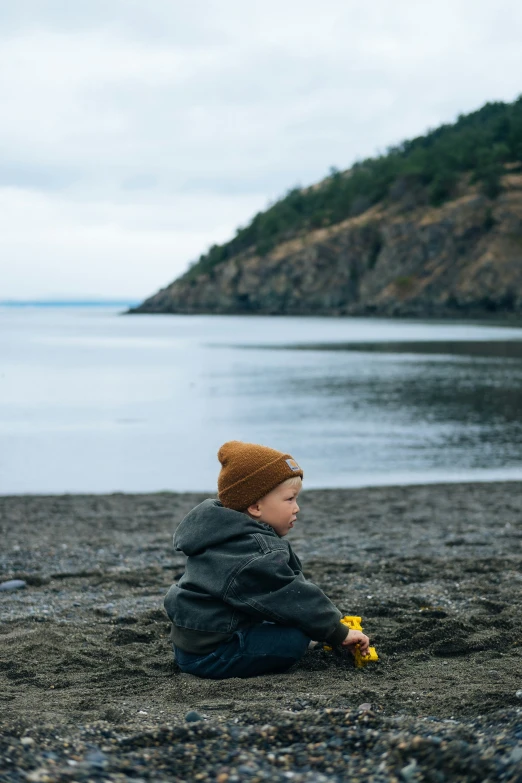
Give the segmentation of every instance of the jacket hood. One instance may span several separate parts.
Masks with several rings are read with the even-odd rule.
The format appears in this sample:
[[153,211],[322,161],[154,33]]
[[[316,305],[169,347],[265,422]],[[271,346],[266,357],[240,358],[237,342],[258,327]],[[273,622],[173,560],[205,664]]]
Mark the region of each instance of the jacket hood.
[[255,521],[245,513],[224,507],[218,500],[207,499],[193,509],[181,522],[174,535],[174,548],[188,556],[192,556],[205,549],[222,544],[235,538],[254,533],[277,536],[274,530],[269,525]]

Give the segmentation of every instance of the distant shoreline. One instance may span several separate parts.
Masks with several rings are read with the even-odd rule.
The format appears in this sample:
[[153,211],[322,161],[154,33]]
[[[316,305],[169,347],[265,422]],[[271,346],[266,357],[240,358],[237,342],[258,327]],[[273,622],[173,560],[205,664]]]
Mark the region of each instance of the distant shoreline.
[[491,325],[500,327],[522,328],[522,315],[511,313],[486,312],[433,314],[419,315],[376,315],[359,313],[355,314],[297,313],[232,312],[228,313],[204,312],[164,312],[154,311],[150,312],[139,310],[142,300],[119,299],[95,300],[0,300],[0,309],[23,309],[28,308],[57,309],[118,307],[122,309],[119,315],[131,315],[201,317],[235,318],[239,317],[252,318],[283,318],[287,319],[302,318],[341,320],[359,320],[420,322],[442,324]]
[[136,300],[122,299],[111,300],[6,300],[0,301],[0,307],[24,308],[25,307],[40,307],[44,308],[51,307],[103,307],[107,306],[132,307],[138,303]]
[[483,310],[474,310],[467,312],[452,310],[438,312],[389,314],[364,312],[343,313],[333,312],[279,312],[247,311],[213,312],[209,310],[149,311],[132,305],[124,315],[137,316],[158,316],[195,318],[200,317],[236,318],[241,317],[250,319],[259,318],[273,319],[278,318],[292,319],[307,318],[337,320],[364,320],[397,322],[401,321],[413,323],[421,322],[425,323],[479,325],[493,325],[522,328],[522,315],[518,313],[506,312],[502,313]]

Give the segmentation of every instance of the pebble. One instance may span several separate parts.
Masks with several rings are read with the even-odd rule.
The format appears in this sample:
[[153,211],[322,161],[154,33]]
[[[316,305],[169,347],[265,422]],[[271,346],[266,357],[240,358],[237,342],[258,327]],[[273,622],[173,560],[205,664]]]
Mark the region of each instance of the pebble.
[[192,711],[187,712],[185,716],[185,720],[188,722],[196,722],[202,720],[202,718],[198,712],[194,710],[190,710]]
[[369,703],[362,703],[358,708],[359,711],[367,711],[371,710],[371,704]]
[[14,591],[14,590],[26,588],[27,584],[24,580],[14,579],[15,580],[10,580],[0,583],[0,591]]
[[256,771],[253,767],[246,765],[240,765],[238,768],[238,773],[239,773],[243,776],[251,776],[255,775]]
[[403,779],[408,782],[413,781],[417,779],[417,763],[415,759],[412,759],[409,763],[400,770],[400,774]]
[[517,690],[515,693],[516,698],[521,699],[522,701],[522,690]]
[[519,763],[522,759],[522,746],[518,746],[513,749],[513,750],[510,755],[510,761],[513,763]]
[[26,779],[30,783],[53,783],[53,778],[51,777],[50,770],[44,767],[40,767],[31,772],[27,774]]
[[88,765],[97,769],[104,769],[107,765],[108,761],[106,756],[101,751],[97,749],[93,749],[87,753],[85,757],[85,761]]

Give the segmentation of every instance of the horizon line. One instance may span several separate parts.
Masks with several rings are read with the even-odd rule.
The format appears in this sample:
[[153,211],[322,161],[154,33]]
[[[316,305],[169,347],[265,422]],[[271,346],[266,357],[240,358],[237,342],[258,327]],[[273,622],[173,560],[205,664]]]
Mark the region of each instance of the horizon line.
[[143,300],[136,298],[123,298],[92,298],[82,299],[70,298],[28,299],[8,299],[0,300],[0,306],[77,306],[81,305],[86,306],[113,305],[131,305],[138,304]]

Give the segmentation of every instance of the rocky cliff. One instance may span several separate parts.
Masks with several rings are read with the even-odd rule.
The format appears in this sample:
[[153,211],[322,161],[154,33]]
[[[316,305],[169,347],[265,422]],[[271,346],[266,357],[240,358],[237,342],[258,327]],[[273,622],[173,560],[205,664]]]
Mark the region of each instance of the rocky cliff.
[[410,204],[402,200],[385,206],[378,204],[359,215],[327,228],[320,228],[280,243],[265,256],[250,252],[242,253],[198,274],[188,273],[144,302],[132,312],[143,313],[285,314],[308,315],[450,316],[479,316],[487,314],[522,314],[522,174],[519,165],[511,164],[505,168],[500,195],[491,200],[477,188],[464,183],[457,197],[438,207]]

